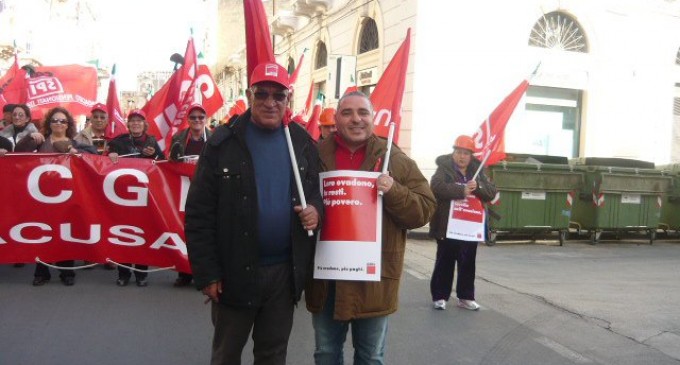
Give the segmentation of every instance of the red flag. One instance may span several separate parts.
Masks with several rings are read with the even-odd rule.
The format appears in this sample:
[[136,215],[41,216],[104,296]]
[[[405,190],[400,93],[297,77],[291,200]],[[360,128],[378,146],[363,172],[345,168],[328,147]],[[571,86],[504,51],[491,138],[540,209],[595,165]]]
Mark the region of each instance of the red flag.
[[205,110],[208,117],[216,113],[224,104],[224,99],[210,72],[209,68],[205,65],[201,64],[198,68],[198,74],[196,80],[196,91],[195,102],[202,104],[202,105]]
[[[167,155],[171,144],[172,135],[177,131],[188,127],[185,115],[189,107],[193,103],[195,92],[194,88],[197,72],[197,57],[194,46],[193,38],[191,36],[187,43],[184,59],[184,63],[181,68],[174,73],[168,81],[152,98],[142,109],[146,114],[150,125],[149,133],[156,137],[160,146]],[[156,128],[151,127],[154,123]]]
[[112,139],[122,134],[129,133],[125,123],[125,119],[122,114],[119,101],[115,79],[115,73],[116,67],[114,63],[111,75],[106,103],[109,120],[109,125],[106,129],[105,134],[105,138],[108,140]]
[[374,122],[375,126],[374,133],[379,136],[387,138],[389,131],[389,126],[390,122],[395,122],[394,144],[398,142],[401,118],[401,107],[405,86],[410,48],[410,27],[407,32],[406,38],[393,57],[390,63],[379,80],[370,98],[375,110]]
[[255,67],[262,62],[269,62],[276,63],[271,42],[271,36],[269,30],[269,26],[264,8],[261,0],[244,0],[243,3],[244,8],[245,24],[246,49],[247,55],[247,76],[249,80]]
[[247,101],[245,97],[242,93],[239,97],[235,102],[233,106],[229,109],[229,112],[227,118],[228,119],[235,115],[239,115],[244,114],[247,109]]
[[529,85],[529,80],[523,80],[494,110],[486,120],[481,125],[472,137],[475,142],[475,157],[482,161],[486,158],[485,165],[491,165],[505,158],[503,138],[505,128],[517,105],[525,93]]
[[312,115],[307,123],[306,128],[307,131],[314,140],[318,140],[320,136],[320,132],[319,125],[320,118],[323,107],[323,101],[324,97],[323,93],[319,92],[315,101],[315,103],[312,111]]
[[312,106],[312,102],[314,86],[314,85],[313,81],[310,85],[310,87],[307,98],[305,103],[305,107],[293,116],[293,119],[302,125],[306,125],[305,118]]
[[296,82],[302,64],[304,59],[305,53],[308,50],[305,48],[302,53],[299,60],[298,64],[290,78],[291,89],[292,88]]
[[[5,74],[0,79],[0,108],[9,103],[18,103],[23,101],[19,100],[15,100],[18,96],[16,92],[9,92],[10,89],[20,90],[26,88],[14,80],[18,77],[17,81],[20,81],[25,78],[25,71],[21,70],[18,64],[18,58],[15,53],[14,62]],[[4,93],[7,89],[8,93]]]

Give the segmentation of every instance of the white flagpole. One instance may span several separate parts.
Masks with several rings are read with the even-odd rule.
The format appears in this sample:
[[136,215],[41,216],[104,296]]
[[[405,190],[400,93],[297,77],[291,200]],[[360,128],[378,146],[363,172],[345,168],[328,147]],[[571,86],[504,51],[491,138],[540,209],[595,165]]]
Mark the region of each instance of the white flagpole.
[[[395,124],[394,122],[390,122],[387,141],[387,150],[385,158],[382,169],[382,174],[387,174],[388,172],[389,159],[390,159],[392,144],[393,144],[393,140],[395,128]],[[380,197],[384,194],[381,190],[378,193]]]
[[[284,123],[284,131],[286,138],[287,143],[295,180],[296,185],[301,202],[302,209],[306,209],[307,205],[305,196],[301,181],[300,172],[299,174],[298,166],[295,155],[288,125]],[[313,230],[307,230],[308,236],[310,237],[314,235]]]

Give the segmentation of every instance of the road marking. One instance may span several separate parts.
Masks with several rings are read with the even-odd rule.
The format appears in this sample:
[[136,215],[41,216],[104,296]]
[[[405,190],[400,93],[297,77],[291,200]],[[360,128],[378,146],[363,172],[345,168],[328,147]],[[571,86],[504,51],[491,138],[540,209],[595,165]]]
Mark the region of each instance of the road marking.
[[586,364],[593,363],[593,360],[589,359],[574,351],[546,337],[540,337],[542,338],[535,339],[535,341],[551,349],[562,356],[576,363],[582,364]]

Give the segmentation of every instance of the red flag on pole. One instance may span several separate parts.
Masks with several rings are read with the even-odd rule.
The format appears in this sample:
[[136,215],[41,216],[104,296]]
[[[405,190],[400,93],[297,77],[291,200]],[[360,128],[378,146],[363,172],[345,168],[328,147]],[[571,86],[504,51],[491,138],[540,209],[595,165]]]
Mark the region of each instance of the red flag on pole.
[[179,130],[186,128],[188,124],[185,117],[186,111],[193,102],[195,93],[195,84],[197,72],[197,57],[194,46],[193,37],[190,37],[187,43],[184,59],[184,63],[181,68],[176,71],[162,88],[152,98],[142,109],[146,114],[150,127],[148,132],[156,137],[160,146],[167,155],[171,144],[172,135]]
[[246,48],[247,58],[247,76],[249,80],[255,67],[262,62],[266,62],[277,63],[273,51],[269,26],[264,8],[261,0],[243,0],[245,23]]
[[[20,81],[21,79],[25,79],[25,71],[21,70],[18,63],[18,57],[15,52],[14,59],[14,63],[10,67],[6,73],[0,78],[0,108],[4,107],[4,105],[18,102],[21,100],[10,100],[18,97],[18,94],[15,92],[10,92],[9,89],[23,89],[25,86],[20,86],[14,79],[18,77],[17,81]],[[6,89],[9,92],[5,93]]]
[[319,92],[315,101],[314,108],[313,106],[312,114],[306,125],[306,130],[314,140],[318,140],[320,136],[320,131],[319,126],[320,118],[323,107],[323,103],[324,97],[323,93]]
[[398,142],[401,118],[401,107],[405,86],[410,48],[410,38],[411,30],[409,28],[405,39],[402,44],[393,57],[377,84],[370,98],[375,110],[374,122],[375,126],[374,133],[379,136],[387,138],[389,131],[389,125],[391,121],[395,123],[394,143]]
[[224,104],[224,99],[210,72],[209,68],[205,64],[200,64],[198,68],[198,74],[196,80],[196,91],[195,102],[202,104],[202,105],[205,110],[208,117],[216,113]]
[[292,88],[294,84],[295,84],[301,68],[307,48],[306,47],[300,57],[299,61],[293,73],[290,78],[290,83]]
[[122,134],[129,133],[125,123],[125,119],[122,114],[118,97],[117,88],[115,80],[116,65],[114,64],[111,74],[106,102],[107,112],[109,119],[109,125],[105,131],[105,138],[108,140],[112,139]]
[[475,142],[475,157],[481,161],[483,161],[486,166],[491,165],[505,158],[503,138],[505,128],[517,105],[525,93],[529,85],[529,80],[523,80],[494,110],[482,124],[472,137]]

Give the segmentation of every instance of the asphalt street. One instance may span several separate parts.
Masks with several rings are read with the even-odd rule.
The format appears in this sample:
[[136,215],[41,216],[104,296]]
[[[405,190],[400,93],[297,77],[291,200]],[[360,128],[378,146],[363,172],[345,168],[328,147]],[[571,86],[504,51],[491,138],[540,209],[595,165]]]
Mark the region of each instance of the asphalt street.
[[[595,246],[582,242],[570,242],[560,248],[554,240],[531,243],[500,243],[494,247],[480,246],[477,263],[477,299],[482,307],[477,313],[450,306],[444,311],[433,310],[429,296],[429,281],[436,244],[431,240],[409,239],[400,297],[400,310],[390,317],[386,364],[680,364],[680,243],[658,241],[651,245],[641,242],[603,242]],[[53,280],[44,287],[31,287],[33,265],[22,267],[0,266],[0,365],[11,364],[116,364],[208,364],[212,332],[208,305],[203,305],[203,298],[194,288],[172,288],[175,274],[171,272],[152,273],[147,288],[115,286],[116,272],[97,268],[78,272],[75,287],[64,287],[53,270]],[[297,310],[289,348],[288,364],[313,364],[313,333],[310,316],[302,304]],[[243,356],[243,364],[252,363],[252,346],[249,342]],[[348,338],[344,363],[351,364],[352,348]]]

